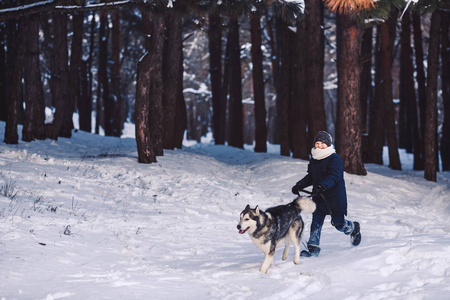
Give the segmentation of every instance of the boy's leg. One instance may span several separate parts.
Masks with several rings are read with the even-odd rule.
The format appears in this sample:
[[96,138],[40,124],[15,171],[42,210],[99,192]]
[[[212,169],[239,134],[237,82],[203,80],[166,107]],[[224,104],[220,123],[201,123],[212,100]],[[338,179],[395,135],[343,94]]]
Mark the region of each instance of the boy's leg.
[[336,215],[332,216],[332,223],[338,231],[340,231],[347,235],[350,235],[350,238],[352,245],[357,246],[359,245],[361,241],[360,224],[357,222],[352,222],[348,220],[345,219],[344,215]]
[[311,224],[310,237],[308,242],[308,246],[313,246],[318,247],[320,244],[320,240],[322,227],[324,222],[325,217],[326,216],[313,214],[312,222]]
[[318,256],[320,252],[320,246],[319,248],[320,242],[321,230],[324,222],[325,216],[317,215],[313,214],[313,217],[311,225],[310,237],[308,243],[308,250],[303,250],[300,255],[301,256],[305,257]]
[[337,230],[342,232],[347,235],[351,234],[353,232],[354,226],[353,222],[346,220],[343,214],[339,214],[341,215],[333,215],[331,220],[332,224]]

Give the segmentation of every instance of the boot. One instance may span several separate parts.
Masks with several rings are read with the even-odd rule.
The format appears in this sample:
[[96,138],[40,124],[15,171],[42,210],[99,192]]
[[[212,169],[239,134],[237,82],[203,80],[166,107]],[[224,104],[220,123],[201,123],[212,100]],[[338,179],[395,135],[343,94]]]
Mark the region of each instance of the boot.
[[353,222],[354,226],[354,230],[353,231],[350,235],[350,239],[351,243],[353,246],[357,246],[360,244],[361,240],[360,224],[357,222]]
[[305,250],[301,251],[300,256],[303,257],[313,257],[311,256],[317,257],[319,255],[320,251],[320,247],[311,245],[308,245],[308,250]]

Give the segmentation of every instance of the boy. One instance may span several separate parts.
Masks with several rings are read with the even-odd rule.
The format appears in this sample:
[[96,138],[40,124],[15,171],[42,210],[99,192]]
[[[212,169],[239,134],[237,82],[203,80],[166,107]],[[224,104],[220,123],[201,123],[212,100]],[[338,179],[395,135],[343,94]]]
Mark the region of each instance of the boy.
[[359,245],[361,240],[360,225],[358,222],[352,222],[345,219],[347,212],[347,200],[345,184],[343,176],[343,163],[332,145],[332,138],[330,134],[324,131],[319,131],[314,139],[314,146],[311,151],[312,157],[308,166],[308,174],[302,179],[292,188],[292,193],[297,194],[303,189],[309,186],[313,185],[313,200],[316,204],[316,210],[313,214],[310,236],[309,240],[307,244],[308,250],[301,251],[301,256],[307,257],[318,256],[320,252],[320,241],[321,231],[324,221],[326,215],[331,215],[331,224],[339,231],[350,236],[351,243],[355,246]]

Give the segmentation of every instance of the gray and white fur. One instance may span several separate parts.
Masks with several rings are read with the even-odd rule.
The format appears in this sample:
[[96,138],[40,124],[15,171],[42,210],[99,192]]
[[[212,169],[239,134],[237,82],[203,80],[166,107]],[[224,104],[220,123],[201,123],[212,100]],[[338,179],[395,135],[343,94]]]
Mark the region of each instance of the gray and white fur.
[[304,224],[300,212],[313,213],[316,207],[315,203],[311,199],[304,197],[299,197],[289,204],[269,208],[264,212],[257,206],[252,210],[248,204],[240,215],[240,221],[237,227],[240,234],[248,232],[254,244],[265,254],[265,258],[260,268],[260,272],[266,274],[270,266],[274,265],[273,261],[273,257],[278,247],[284,243],[285,247],[283,254],[282,259],[286,260],[288,256],[290,243],[293,243],[295,251],[293,262],[298,265],[300,257],[300,245],[301,235],[303,231]]

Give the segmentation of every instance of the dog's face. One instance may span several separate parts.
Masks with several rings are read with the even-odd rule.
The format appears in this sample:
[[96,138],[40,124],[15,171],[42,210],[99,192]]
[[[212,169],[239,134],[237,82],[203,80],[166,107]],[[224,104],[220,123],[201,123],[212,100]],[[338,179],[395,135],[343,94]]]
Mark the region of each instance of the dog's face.
[[241,212],[240,217],[240,221],[238,225],[237,226],[237,230],[238,228],[240,234],[243,234],[248,231],[251,233],[255,231],[257,227],[257,225],[260,215],[260,211],[258,206],[257,205],[255,209],[251,209],[249,205],[247,205],[245,209]]

